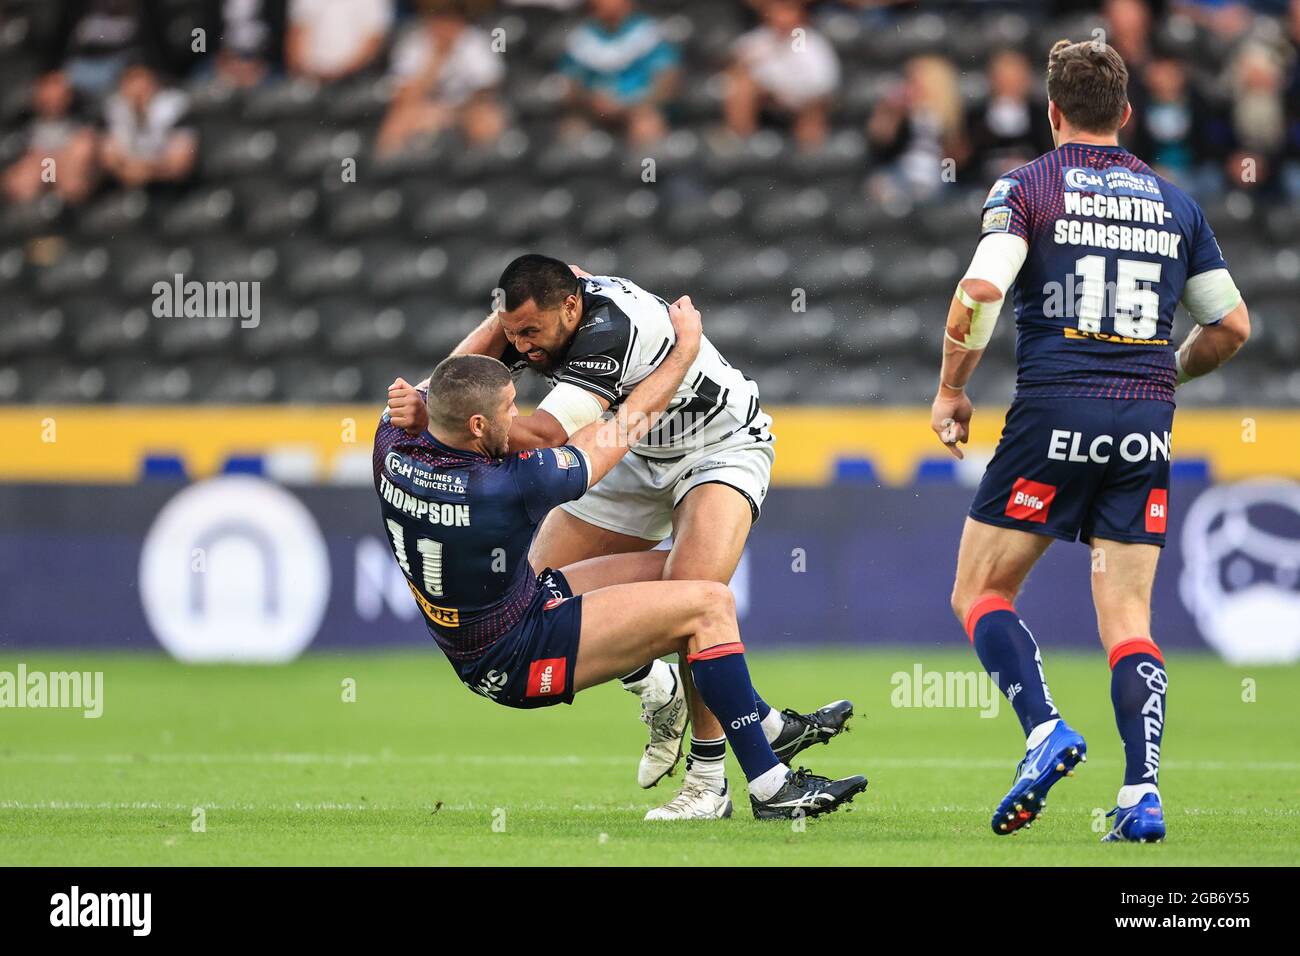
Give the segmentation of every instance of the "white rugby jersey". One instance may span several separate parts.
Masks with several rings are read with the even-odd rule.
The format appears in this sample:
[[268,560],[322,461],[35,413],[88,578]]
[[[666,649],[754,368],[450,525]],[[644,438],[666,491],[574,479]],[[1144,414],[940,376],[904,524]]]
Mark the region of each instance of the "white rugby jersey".
[[[553,385],[566,382],[606,399],[614,408],[662,362],[675,340],[666,302],[626,279],[610,276],[582,278],[583,316],[563,363],[545,377]],[[696,358],[664,415],[633,451],[650,458],[674,458],[743,432],[758,442],[770,441],[769,418],[760,411],[757,384],[727,362],[704,335]],[[510,347],[503,359],[516,376],[529,367],[522,357]]]

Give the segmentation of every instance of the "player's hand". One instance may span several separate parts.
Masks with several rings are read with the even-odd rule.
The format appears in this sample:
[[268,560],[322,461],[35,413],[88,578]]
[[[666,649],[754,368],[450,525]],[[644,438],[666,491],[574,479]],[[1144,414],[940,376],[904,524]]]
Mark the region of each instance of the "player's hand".
[[427,407],[423,398],[415,387],[399,377],[388,388],[388,410],[391,422],[398,427],[413,435],[421,434],[427,427],[428,423]]
[[690,297],[684,295],[669,306],[669,315],[676,337],[675,351],[692,363],[698,354],[702,332],[702,317],[698,310],[694,307]]
[[571,263],[569,267],[575,276],[581,278],[593,278],[592,274],[583,269],[579,266]]
[[931,427],[945,447],[959,460],[965,458],[957,443],[967,443],[969,436],[969,425],[973,412],[972,403],[964,390],[956,391],[941,385],[932,405]]

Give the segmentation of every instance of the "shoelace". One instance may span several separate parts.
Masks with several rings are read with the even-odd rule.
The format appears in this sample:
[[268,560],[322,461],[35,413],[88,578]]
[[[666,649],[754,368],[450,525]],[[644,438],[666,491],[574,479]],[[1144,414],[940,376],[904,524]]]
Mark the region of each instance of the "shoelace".
[[684,782],[681,790],[678,795],[671,800],[665,805],[664,809],[687,809],[692,800],[700,797],[706,792],[711,792],[711,788],[704,785],[690,782]]
[[788,720],[798,723],[808,728],[816,730],[821,728],[821,725],[806,715],[799,713],[791,708],[787,708],[781,711],[781,715]]
[[1019,761],[1013,776],[1013,784],[1019,780],[1022,774],[1024,767],[1028,760],[1028,753],[1026,756]]
[[806,768],[800,767],[791,771],[791,777],[788,782],[800,787],[807,787],[813,784],[829,784],[831,779],[816,775]]

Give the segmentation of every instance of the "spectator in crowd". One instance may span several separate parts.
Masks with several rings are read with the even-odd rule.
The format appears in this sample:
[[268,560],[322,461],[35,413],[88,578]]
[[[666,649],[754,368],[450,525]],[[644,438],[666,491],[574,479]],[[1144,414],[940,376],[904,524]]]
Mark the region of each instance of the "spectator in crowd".
[[290,0],[285,58],[288,70],[296,76],[321,82],[334,82],[351,76],[375,64],[384,50],[386,39],[394,20],[394,0]]
[[221,0],[210,9],[210,32],[219,39],[214,59],[214,73],[217,79],[230,86],[244,88],[255,86],[283,69],[287,8],[287,0]]
[[4,173],[3,190],[6,197],[13,202],[31,201],[44,192],[54,192],[69,204],[79,203],[90,194],[97,180],[96,134],[90,125],[77,118],[74,109],[74,92],[66,74],[60,71],[53,71],[40,76],[33,85],[32,102],[34,113],[26,150]]
[[1151,55],[1151,9],[1144,0],[1104,0],[1103,13],[1107,28],[1106,42],[1113,47],[1123,58],[1131,76],[1143,71]]
[[828,40],[808,24],[805,4],[799,0],[764,0],[759,6],[763,24],[739,37],[734,46],[733,61],[727,75],[724,111],[728,128],[738,136],[750,136],[758,126],[760,115],[765,110],[791,122],[795,141],[804,149],[814,149],[826,141],[830,101],[840,82],[840,67],[837,55]]
[[1175,0],[1175,11],[1192,19],[1196,23],[1228,39],[1234,39],[1244,34],[1251,25],[1253,18],[1253,14],[1249,3],[1238,0]]
[[72,86],[77,92],[96,97],[107,94],[114,88],[128,63],[142,55],[144,44],[143,29],[145,25],[140,0],[72,0],[63,7],[64,18],[61,33],[68,37],[63,65]]
[[971,112],[967,120],[973,175],[982,183],[991,183],[1006,172],[1031,160],[1054,147],[1045,104],[1032,98],[1037,80],[1026,55],[1014,49],[1004,49],[994,53],[988,67],[989,96],[987,101]]
[[1290,79],[1286,94],[1289,135],[1287,149],[1287,158],[1284,163],[1283,171],[1288,195],[1294,200],[1300,199],[1300,0],[1290,0],[1287,23],[1291,49],[1294,56],[1290,71]]
[[468,142],[478,145],[494,141],[505,127],[505,114],[497,92],[505,73],[503,53],[495,50],[490,35],[467,21],[474,5],[470,0],[427,0],[422,18],[397,41],[392,54],[392,74],[398,85],[397,92],[377,138],[380,154],[390,154],[402,148],[415,136],[434,134],[452,126],[459,127]]
[[175,182],[185,179],[193,168],[196,156],[196,137],[193,131],[180,125],[187,108],[187,97],[179,90],[163,88],[154,72],[143,65],[133,65],[123,74],[118,93],[109,99],[105,108],[108,129],[103,141],[102,160],[104,168],[125,187],[142,187],[152,183]]
[[1287,77],[1282,56],[1271,46],[1258,42],[1248,42],[1240,47],[1230,66],[1230,121],[1232,148],[1224,171],[1229,188],[1268,189],[1279,183],[1281,168],[1288,146],[1288,120],[1284,94]]
[[655,20],[634,10],[632,0],[589,0],[590,18],[572,30],[560,69],[570,80],[570,100],[578,116],[570,120],[570,126],[584,126],[588,118],[623,130],[632,144],[643,145],[660,140],[668,130],[663,110],[675,90],[678,77],[678,51],[664,39]]
[[1130,98],[1134,105],[1134,116],[1126,133],[1125,144],[1164,176],[1194,192],[1204,193],[1213,189],[1217,176],[1212,173],[1209,179],[1203,173],[1203,159],[1212,153],[1206,125],[1211,111],[1192,88],[1186,65],[1175,57],[1159,53],[1152,59],[1144,73],[1130,79]]
[[903,81],[878,104],[868,120],[867,137],[880,168],[868,179],[868,193],[878,201],[925,200],[935,197],[945,185],[954,181],[956,169],[965,163],[968,152],[963,125],[963,107],[956,70],[950,61],[938,55],[921,55],[908,60],[905,65]]

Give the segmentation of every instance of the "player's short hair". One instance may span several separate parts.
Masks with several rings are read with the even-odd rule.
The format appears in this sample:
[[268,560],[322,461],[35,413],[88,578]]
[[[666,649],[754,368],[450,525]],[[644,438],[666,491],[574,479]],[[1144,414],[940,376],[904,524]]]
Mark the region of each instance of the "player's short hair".
[[538,254],[525,254],[512,261],[501,274],[499,286],[504,296],[504,310],[513,311],[532,299],[539,309],[555,308],[569,295],[578,295],[580,290],[578,279],[567,264],[557,259]]
[[1110,45],[1094,40],[1075,42],[1060,39],[1049,52],[1047,75],[1047,90],[1049,99],[1056,104],[1065,118],[1073,127],[1087,132],[1103,134],[1112,133],[1120,127],[1128,100],[1128,72],[1122,57]]
[[442,431],[464,432],[468,419],[477,414],[492,419],[501,401],[501,391],[513,381],[508,368],[497,359],[482,355],[456,355],[443,360],[434,370],[430,377],[427,401],[430,424]]

